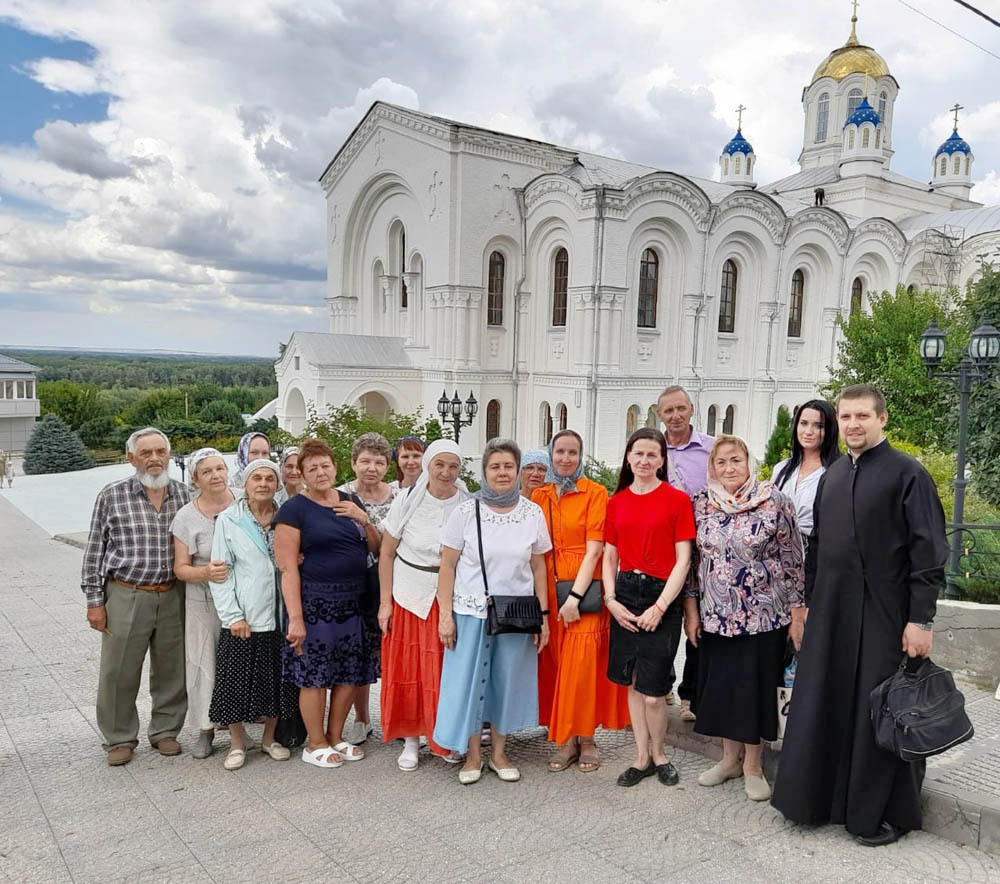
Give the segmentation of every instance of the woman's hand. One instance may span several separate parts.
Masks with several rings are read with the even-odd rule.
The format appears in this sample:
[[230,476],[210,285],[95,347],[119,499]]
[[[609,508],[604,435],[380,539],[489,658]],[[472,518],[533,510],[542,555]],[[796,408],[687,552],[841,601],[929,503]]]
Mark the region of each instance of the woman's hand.
[[633,632],[640,631],[636,625],[638,618],[634,615],[620,602],[614,599],[606,603],[609,612],[616,621],[623,629]]
[[548,643],[550,635],[550,630],[546,618],[543,616],[541,633],[533,636],[534,643],[539,654]]
[[341,516],[346,516],[363,524],[369,521],[367,513],[353,501],[342,499],[335,503],[332,507],[334,513]]
[[579,608],[579,600],[569,595],[566,600],[559,610],[557,617],[562,619],[566,626],[581,619]]
[[306,630],[303,618],[290,619],[286,638],[297,656],[302,656],[302,646],[306,637]]
[[222,561],[218,560],[214,560],[205,566],[205,579],[211,582],[220,583],[224,582],[228,577],[228,566]]
[[457,629],[453,618],[450,614],[446,615],[442,614],[439,618],[439,624],[438,629],[440,642],[448,649],[453,650],[455,646],[457,638]]
[[377,616],[379,627],[383,634],[386,635],[390,632],[392,615],[392,604],[387,605],[380,604]]
[[660,624],[663,616],[663,612],[655,603],[644,611],[635,621],[637,626],[642,630],[651,632],[656,630]]
[[687,639],[697,649],[701,633],[700,618],[696,615],[685,614],[684,623],[684,629]]
[[251,635],[251,631],[249,626],[245,620],[238,620],[230,626],[230,631],[233,637],[244,639],[249,639]]

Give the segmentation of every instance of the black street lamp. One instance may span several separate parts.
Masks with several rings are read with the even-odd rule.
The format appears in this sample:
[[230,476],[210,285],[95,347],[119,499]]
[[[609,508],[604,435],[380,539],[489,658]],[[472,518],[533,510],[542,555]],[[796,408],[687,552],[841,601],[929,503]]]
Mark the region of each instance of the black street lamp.
[[968,427],[968,407],[970,394],[975,386],[987,380],[1000,355],[1000,332],[984,318],[977,329],[972,333],[967,351],[960,361],[956,371],[943,371],[939,367],[945,352],[945,334],[938,326],[935,318],[920,339],[920,353],[929,377],[949,378],[958,390],[960,403],[958,448],[954,490],[953,529],[951,537],[951,572],[947,579],[945,597],[951,599],[958,598],[959,594],[954,584],[955,575],[960,573],[966,480],[965,476]]
[[181,471],[181,480],[183,484],[185,480],[186,461],[183,454],[178,453],[174,455],[174,461]]
[[437,411],[444,424],[451,423],[454,431],[454,439],[457,445],[460,438],[460,431],[463,426],[471,426],[472,422],[478,411],[478,403],[470,389],[470,395],[464,404],[465,419],[463,419],[463,404],[456,389],[454,396],[450,401],[444,389],[442,396],[437,403]]

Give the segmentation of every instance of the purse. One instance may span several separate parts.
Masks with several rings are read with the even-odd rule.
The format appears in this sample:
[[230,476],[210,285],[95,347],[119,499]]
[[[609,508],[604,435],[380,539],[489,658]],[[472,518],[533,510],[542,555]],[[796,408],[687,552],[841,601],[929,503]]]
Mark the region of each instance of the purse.
[[965,711],[963,694],[957,690],[950,672],[924,658],[912,670],[907,664],[909,659],[905,657],[896,672],[876,687],[870,694],[870,709],[876,745],[908,762],[923,760],[968,740],[974,735],[974,728]]
[[[593,579],[583,594],[583,598],[578,600],[580,613],[599,613],[603,606],[603,588],[601,579]],[[556,553],[553,539],[553,574],[555,582],[557,605],[560,610],[568,598],[575,584],[575,580],[559,580],[556,568]],[[548,502],[549,514],[549,525],[554,524],[550,497]]]
[[542,616],[540,603],[535,593],[529,596],[493,595],[489,590],[484,561],[480,508],[480,500],[475,500],[478,548],[487,606],[486,634],[491,636],[509,633],[540,634],[542,627]]

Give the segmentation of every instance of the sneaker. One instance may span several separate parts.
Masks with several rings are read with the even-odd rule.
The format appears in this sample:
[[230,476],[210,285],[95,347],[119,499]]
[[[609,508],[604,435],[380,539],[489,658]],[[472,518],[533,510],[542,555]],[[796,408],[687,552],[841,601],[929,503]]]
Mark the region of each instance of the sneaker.
[[342,736],[344,740],[354,745],[360,745],[366,741],[373,731],[373,727],[370,722],[363,723],[356,720],[344,725]]
[[204,759],[212,755],[213,749],[214,731],[204,731],[199,733],[198,739],[190,754],[194,759]]

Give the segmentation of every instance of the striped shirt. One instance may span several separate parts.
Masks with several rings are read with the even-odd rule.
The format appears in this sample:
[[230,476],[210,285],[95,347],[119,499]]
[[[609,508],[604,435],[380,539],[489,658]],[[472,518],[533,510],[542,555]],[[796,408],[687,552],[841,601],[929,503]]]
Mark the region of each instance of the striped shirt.
[[95,502],[82,568],[81,585],[89,607],[105,605],[105,582],[111,580],[146,586],[167,583],[173,579],[173,548],[170,526],[178,510],[190,500],[190,493],[184,485],[174,480],[168,484],[159,512],[154,508],[145,490],[135,475],[108,485],[100,492]]

